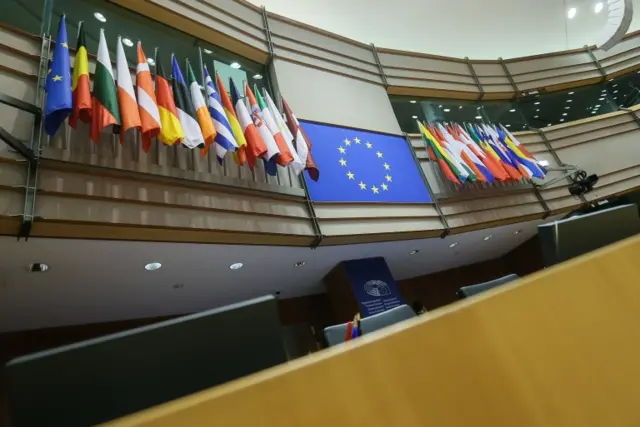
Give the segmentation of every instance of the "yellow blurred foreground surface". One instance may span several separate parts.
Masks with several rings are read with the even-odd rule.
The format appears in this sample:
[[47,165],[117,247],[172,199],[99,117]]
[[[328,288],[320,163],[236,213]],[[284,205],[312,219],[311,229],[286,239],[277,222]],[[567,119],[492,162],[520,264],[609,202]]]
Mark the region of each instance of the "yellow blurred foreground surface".
[[109,423],[109,427],[173,427],[177,426],[272,427],[332,427],[355,426],[378,427],[461,427],[536,426],[571,427],[640,426],[640,240],[638,236],[520,280],[504,287],[430,313],[421,317],[282,366]]

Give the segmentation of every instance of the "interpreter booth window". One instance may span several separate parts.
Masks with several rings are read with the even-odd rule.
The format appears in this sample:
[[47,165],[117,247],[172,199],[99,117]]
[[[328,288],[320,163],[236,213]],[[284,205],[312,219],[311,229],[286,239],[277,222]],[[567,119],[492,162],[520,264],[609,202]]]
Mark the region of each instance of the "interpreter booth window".
[[630,107],[640,103],[640,71],[635,71],[633,73],[611,79],[605,83],[606,95],[619,107]]
[[40,35],[42,30],[43,15],[45,4],[45,0],[2,0],[1,4],[4,12],[0,14],[0,22],[32,34]]
[[519,108],[531,127],[540,128],[578,120],[612,112],[617,110],[616,102],[608,92],[605,84],[597,84],[556,92],[542,93],[532,96],[525,97],[518,100]]
[[53,0],[53,13],[51,21],[51,33],[56,34],[60,16],[65,13],[70,48],[75,49],[79,23],[83,23],[87,51],[90,57],[96,57],[100,36],[100,30],[104,29],[111,61],[115,62],[118,35],[120,35],[128,65],[134,70],[137,64],[137,41],[141,42],[145,56],[152,72],[157,70],[156,62],[160,61],[167,76],[172,76],[172,66],[171,58],[174,54],[185,79],[189,79],[186,65],[188,61],[199,84],[204,88],[204,68],[205,64],[214,82],[216,71],[220,75],[228,92],[229,78],[233,77],[234,83],[240,92],[244,94],[244,82],[248,83],[253,89],[254,83],[260,89],[267,84],[266,71],[264,66],[151,19],[124,8],[102,0]]

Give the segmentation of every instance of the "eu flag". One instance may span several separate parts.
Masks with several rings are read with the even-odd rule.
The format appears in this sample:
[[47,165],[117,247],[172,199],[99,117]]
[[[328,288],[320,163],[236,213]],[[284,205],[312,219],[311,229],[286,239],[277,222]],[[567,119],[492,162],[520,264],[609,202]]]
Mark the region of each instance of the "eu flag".
[[63,14],[60,19],[57,38],[45,85],[47,96],[45,110],[44,128],[47,134],[51,136],[55,135],[59,127],[70,114],[73,108],[72,103],[72,87],[69,50],[67,40],[66,19]]
[[313,143],[313,154],[319,169],[323,171],[322,179],[317,182],[307,181],[311,201],[322,202],[368,202],[391,203],[432,203],[430,195],[408,144],[403,137],[376,133],[329,125],[312,123],[300,120],[302,126]]

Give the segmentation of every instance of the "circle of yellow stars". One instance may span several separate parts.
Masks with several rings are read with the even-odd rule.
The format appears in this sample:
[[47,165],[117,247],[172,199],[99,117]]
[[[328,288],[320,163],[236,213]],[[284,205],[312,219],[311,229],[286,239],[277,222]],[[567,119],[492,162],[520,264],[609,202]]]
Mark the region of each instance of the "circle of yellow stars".
[[[351,140],[347,138],[342,142],[344,143],[337,148],[340,154],[345,155],[338,160],[341,166],[347,169],[346,175],[349,180],[354,180],[362,191],[370,191],[374,194],[380,194],[380,192],[388,191],[390,183],[392,183],[393,178],[391,175],[391,167],[384,159],[384,154],[380,151],[376,151],[376,156],[384,161],[383,166],[386,172],[383,182],[378,186],[374,185],[369,187],[366,183],[361,180],[359,182],[356,176],[349,168],[347,160],[345,158],[348,150],[353,144],[360,145],[364,142],[360,139],[356,137]],[[373,149],[373,144],[365,140],[364,144],[367,149]]]

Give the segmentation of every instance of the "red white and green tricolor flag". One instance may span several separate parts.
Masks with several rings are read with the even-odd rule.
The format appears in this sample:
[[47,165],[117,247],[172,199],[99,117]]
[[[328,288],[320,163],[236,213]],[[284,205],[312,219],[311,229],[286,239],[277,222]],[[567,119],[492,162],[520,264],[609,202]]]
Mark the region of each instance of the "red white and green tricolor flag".
[[91,140],[96,143],[99,143],[101,133],[105,127],[116,125],[120,125],[120,117],[119,113],[116,87],[109,53],[103,29],[101,29],[96,65],[94,75],[94,84],[92,96]]

